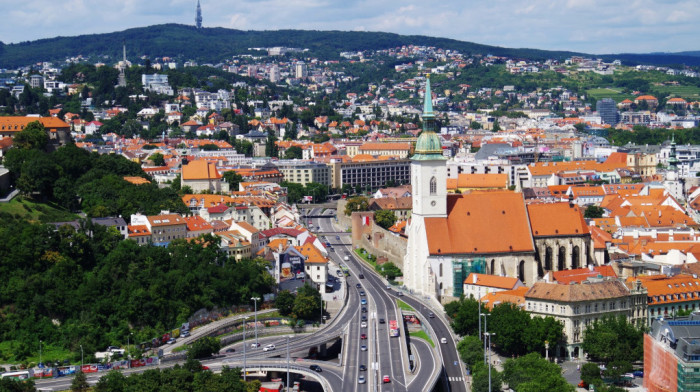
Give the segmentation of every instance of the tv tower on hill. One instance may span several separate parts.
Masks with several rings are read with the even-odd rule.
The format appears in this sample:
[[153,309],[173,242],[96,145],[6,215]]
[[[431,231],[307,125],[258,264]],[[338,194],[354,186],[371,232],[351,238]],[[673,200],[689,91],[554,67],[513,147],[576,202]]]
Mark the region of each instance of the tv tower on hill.
[[201,8],[199,0],[198,1],[196,9],[196,16],[195,18],[196,26],[199,29],[203,28],[202,27],[202,17]]

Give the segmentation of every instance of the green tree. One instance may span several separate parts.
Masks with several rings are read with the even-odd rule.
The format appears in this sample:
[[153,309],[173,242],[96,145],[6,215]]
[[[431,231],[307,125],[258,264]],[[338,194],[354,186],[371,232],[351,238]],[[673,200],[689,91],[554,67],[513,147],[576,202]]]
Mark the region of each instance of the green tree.
[[13,146],[22,149],[33,149],[44,150],[48,143],[48,135],[43,125],[38,120],[30,123],[13,137]]
[[556,364],[546,360],[536,353],[532,353],[521,357],[507,360],[504,365],[503,376],[504,381],[513,389],[518,392],[525,391],[531,392],[540,391],[565,392],[573,392],[576,388],[569,384],[566,379],[562,376],[560,367]]
[[478,130],[482,129],[482,124],[476,121],[471,121],[470,126],[470,128],[474,130]]
[[480,339],[476,336],[465,336],[457,345],[457,350],[461,358],[469,368],[473,368],[477,362],[483,362],[484,358],[484,354],[483,345]]
[[603,371],[603,375],[607,378],[611,379],[616,384],[620,382],[624,374],[632,372],[633,368],[632,364],[628,361],[622,360],[617,360],[611,362],[606,365],[606,369]]
[[197,359],[206,358],[211,356],[216,353],[218,353],[221,348],[221,345],[219,339],[212,337],[207,336],[196,340],[190,347],[187,352],[187,359]]
[[[451,325],[453,330],[458,334],[462,336],[469,335],[478,335],[479,325],[479,302],[473,298],[461,298],[460,300],[451,302],[445,305],[445,310],[447,314],[452,320]],[[485,309],[482,305],[481,313],[488,313],[488,309]]]
[[391,262],[387,262],[376,266],[376,270],[383,276],[387,279],[391,281],[395,280],[397,276],[402,276],[402,272],[400,268]]
[[601,372],[599,366],[595,363],[589,362],[584,364],[581,368],[581,380],[588,384],[594,384],[601,381]]
[[49,198],[53,195],[52,188],[58,172],[60,173],[57,166],[48,154],[42,153],[36,156],[35,159],[24,162],[20,176],[17,182],[17,188],[24,194],[31,195],[37,192],[42,200]]
[[223,177],[224,181],[226,181],[229,185],[229,189],[232,191],[237,191],[239,188],[239,184],[244,181],[244,179],[240,174],[233,170],[229,170],[229,171],[224,172]]
[[497,119],[495,119],[493,124],[492,131],[493,133],[498,132],[502,129],[501,128]]
[[287,127],[290,129],[286,129],[284,137],[287,140],[296,140],[298,137],[298,131],[297,126],[295,122],[293,122]]
[[125,391],[128,382],[127,378],[121,371],[117,370],[111,370],[105,375],[100,378],[94,388],[94,392],[120,392]]
[[266,140],[265,148],[265,152],[266,156],[271,157],[279,157],[279,151],[278,147],[276,143],[277,139],[274,132],[270,130],[269,132],[268,130],[268,136]]
[[87,392],[90,388],[85,373],[79,370],[75,375],[71,383],[71,392]]
[[300,202],[305,194],[305,189],[303,185],[297,183],[293,183],[285,181],[280,183],[280,186],[287,188],[287,198],[289,203],[294,204]]
[[350,216],[354,212],[364,211],[368,211],[369,207],[369,199],[364,196],[357,196],[349,199],[347,201],[344,212],[346,216]]
[[500,392],[502,389],[503,378],[502,373],[492,366],[490,371],[491,375],[491,388],[489,391],[489,367],[482,362],[477,362],[471,369],[472,377],[472,392]]
[[322,184],[314,182],[309,182],[305,187],[305,195],[313,197],[314,202],[322,202],[326,200],[328,193],[328,187]]
[[286,316],[292,313],[294,307],[295,301],[295,297],[290,291],[286,290],[281,290],[278,294],[275,300],[275,306],[279,311],[281,315]]
[[376,223],[381,227],[385,229],[389,228],[395,224],[397,219],[393,211],[389,210],[381,210],[375,212],[374,217]]
[[138,121],[133,119],[129,119],[122,125],[120,131],[117,133],[124,137],[129,138],[140,135],[143,131],[142,125]]
[[632,362],[642,359],[643,349],[643,331],[628,322],[624,316],[612,318],[606,318],[595,322],[590,325],[584,330],[583,339],[583,349],[593,360],[602,361],[606,363],[614,361],[625,361]]
[[527,349],[524,341],[525,335],[525,331],[530,321],[530,315],[512,303],[502,303],[493,307],[488,323],[488,329],[496,334],[492,339],[494,344],[500,352],[506,355],[521,355],[526,353]]
[[152,154],[148,159],[148,160],[152,161],[154,166],[165,166],[165,162],[164,157],[162,154],[157,152],[157,153]]
[[288,148],[287,148],[284,154],[284,159],[302,159],[303,157],[303,152],[301,148],[297,146],[292,146]]
[[602,218],[604,213],[604,209],[601,207],[593,205],[590,205],[585,209],[584,213],[584,217],[589,219],[596,218]]
[[297,294],[294,302],[294,306],[292,311],[292,315],[295,319],[302,320],[320,320],[321,314],[321,301],[322,301],[320,292],[307,283],[297,290]]

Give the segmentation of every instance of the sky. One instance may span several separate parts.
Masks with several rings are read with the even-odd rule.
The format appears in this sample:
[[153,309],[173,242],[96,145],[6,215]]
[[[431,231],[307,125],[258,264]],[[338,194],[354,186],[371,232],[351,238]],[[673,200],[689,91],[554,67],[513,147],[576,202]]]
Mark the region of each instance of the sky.
[[[265,30],[288,29],[378,31],[449,38],[483,44],[515,48],[532,48],[552,50],[568,50],[595,54],[624,53],[673,52],[700,49],[697,39],[700,34],[700,24],[695,21],[700,14],[700,1],[696,0],[491,0],[422,0],[201,0],[204,27],[222,27],[246,30]],[[4,16],[0,28],[0,41],[10,43],[62,36],[110,32],[165,23],[194,24],[196,0],[0,0],[0,15]]]

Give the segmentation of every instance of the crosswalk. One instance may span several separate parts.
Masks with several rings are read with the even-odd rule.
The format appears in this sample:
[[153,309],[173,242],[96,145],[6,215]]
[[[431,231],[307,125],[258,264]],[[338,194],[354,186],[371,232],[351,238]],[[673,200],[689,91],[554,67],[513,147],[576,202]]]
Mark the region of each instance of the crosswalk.
[[451,382],[461,382],[463,381],[463,377],[448,377],[448,380]]

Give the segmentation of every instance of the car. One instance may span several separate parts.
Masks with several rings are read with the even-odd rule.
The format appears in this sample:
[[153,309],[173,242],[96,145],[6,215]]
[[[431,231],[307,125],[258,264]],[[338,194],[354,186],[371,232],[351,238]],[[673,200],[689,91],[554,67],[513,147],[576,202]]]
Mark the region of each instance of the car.
[[428,317],[430,318],[434,318],[435,317],[434,313],[430,312],[432,313],[429,313]]
[[442,344],[446,344],[447,343],[447,339],[444,337],[442,337],[440,341],[441,341]]
[[175,338],[171,338],[167,340],[167,344],[173,344],[177,341],[176,340]]
[[580,388],[588,389],[588,385],[585,381],[581,380],[578,385],[579,389]]
[[334,252],[334,248],[333,248],[329,246],[328,248],[330,252]]
[[359,368],[360,371],[366,371],[367,369],[368,368],[364,365],[360,365]]
[[267,344],[263,349],[263,351],[267,352],[268,351],[272,351],[276,348],[274,344]]
[[344,256],[344,260],[347,261],[349,261],[349,256],[345,255],[347,256]]
[[402,291],[398,291],[397,296],[403,296],[404,295]]
[[204,365],[202,365],[201,368],[201,370],[205,371],[206,370],[210,370],[210,368],[208,366]]
[[363,313],[367,313],[367,309],[366,307],[362,307],[361,310]]
[[367,321],[367,317],[366,315],[362,315],[361,317],[361,321]]
[[361,322],[361,328],[367,328],[367,323],[365,322]]
[[365,345],[361,345],[360,350],[363,351],[367,351],[367,346]]
[[633,379],[634,378],[634,374],[630,372],[631,373],[626,373],[622,376],[629,379]]
[[362,274],[360,274],[358,275],[359,279],[364,279],[364,275]]
[[231,353],[235,352],[235,349],[233,348],[229,348],[224,351],[227,353]]
[[388,375],[384,375],[382,379],[383,383],[390,383],[390,377]]
[[359,282],[358,284],[357,282],[356,287],[358,289],[362,288],[362,286]]
[[634,371],[633,374],[636,377],[642,378],[644,376],[644,372],[641,370],[636,370],[638,371]]
[[257,348],[261,346],[261,344],[256,342],[252,343],[251,344],[251,348]]
[[336,235],[336,240],[340,240],[340,239],[339,235]]
[[360,291],[359,294],[361,296],[365,296],[365,291]]
[[367,305],[367,300],[364,298],[362,298],[361,301],[361,305]]
[[322,372],[322,368],[318,365],[314,364],[311,364],[309,368],[314,371],[318,372]]
[[358,379],[358,383],[361,384],[365,384],[366,382],[366,380],[364,376],[359,376]]
[[385,320],[384,318],[380,318],[379,321],[380,324],[385,324]]
[[181,335],[183,337],[189,337],[190,335],[189,331],[183,331]]
[[386,285],[386,289],[389,290],[391,290],[391,285]]
[[364,334],[361,334],[360,338],[363,340],[367,339],[367,335],[363,333]]

